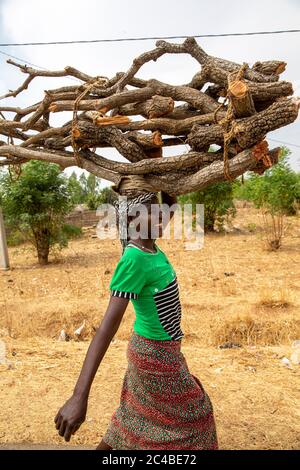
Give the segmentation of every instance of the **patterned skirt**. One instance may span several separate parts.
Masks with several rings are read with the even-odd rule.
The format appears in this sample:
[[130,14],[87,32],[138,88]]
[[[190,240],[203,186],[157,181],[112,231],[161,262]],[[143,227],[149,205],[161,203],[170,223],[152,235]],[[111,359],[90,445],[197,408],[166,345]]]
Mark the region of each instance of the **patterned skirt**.
[[190,373],[185,359],[181,351],[181,340],[154,340],[143,337],[133,332],[127,347],[127,356],[128,366],[124,377],[119,406],[113,414],[107,431],[102,439],[115,450],[218,450],[218,444],[212,404],[199,379]]

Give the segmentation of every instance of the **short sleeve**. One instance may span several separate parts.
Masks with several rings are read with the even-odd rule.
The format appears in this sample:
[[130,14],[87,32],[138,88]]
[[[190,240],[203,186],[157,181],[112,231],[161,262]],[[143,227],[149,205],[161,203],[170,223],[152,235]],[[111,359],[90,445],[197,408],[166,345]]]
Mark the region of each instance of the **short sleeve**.
[[145,273],[141,264],[138,259],[134,258],[130,258],[123,255],[123,256],[119,261],[116,267],[110,282],[109,287],[111,291],[112,296],[127,298],[132,299],[137,299],[142,289],[146,283],[146,278]]

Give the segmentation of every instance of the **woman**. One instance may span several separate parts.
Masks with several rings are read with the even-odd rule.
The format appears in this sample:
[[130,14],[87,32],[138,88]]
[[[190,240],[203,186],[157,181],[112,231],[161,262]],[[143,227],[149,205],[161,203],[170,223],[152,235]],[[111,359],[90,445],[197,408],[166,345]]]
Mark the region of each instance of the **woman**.
[[[122,449],[163,450],[218,449],[217,436],[211,402],[198,378],[191,374],[181,350],[181,341],[184,335],[181,329],[181,307],[176,272],[164,253],[154,241],[163,234],[162,213],[156,192],[144,191],[138,195],[116,204],[117,209],[119,233],[124,233],[122,237],[123,253],[113,274],[110,284],[111,296],[106,313],[90,345],[79,377],[72,396],[59,411],[55,418],[56,427],[67,442],[85,420],[89,393],[92,381],[110,343],[117,331],[129,301],[132,301],[136,315],[132,334],[127,349],[128,366],[124,377],[119,406],[113,415],[110,424],[96,450]],[[132,235],[135,224],[136,216],[131,214],[142,205],[148,210],[139,212],[139,225],[145,229],[141,237],[137,231]],[[175,200],[162,192],[162,202],[170,204]],[[159,209],[155,218],[152,210],[154,206]]]

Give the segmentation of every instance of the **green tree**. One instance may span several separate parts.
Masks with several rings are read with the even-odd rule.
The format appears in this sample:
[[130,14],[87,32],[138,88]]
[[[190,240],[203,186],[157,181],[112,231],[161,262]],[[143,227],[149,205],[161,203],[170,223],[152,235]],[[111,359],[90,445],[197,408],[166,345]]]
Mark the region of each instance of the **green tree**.
[[285,220],[286,216],[295,215],[299,206],[300,200],[300,179],[299,175],[291,169],[288,159],[290,152],[286,147],[283,147],[277,164],[265,171],[263,175],[252,174],[243,185],[240,182],[235,185],[234,192],[236,197],[253,201],[255,207],[260,209],[263,217],[264,233],[268,246],[273,250],[277,250],[281,246],[283,234],[285,229]]
[[96,177],[94,174],[90,173],[89,174],[86,182],[87,192],[90,193],[98,193],[100,189],[100,185],[101,181],[100,178]]
[[118,199],[118,198],[117,194],[109,187],[105,187],[100,191],[98,200],[98,204],[103,204],[105,203],[110,204],[114,203],[112,202]]
[[183,204],[188,203],[192,204],[193,210],[196,204],[204,204],[204,229],[208,231],[213,231],[215,223],[222,228],[226,217],[233,217],[236,213],[236,209],[233,202],[233,190],[231,182],[221,182],[210,186],[203,190],[194,192],[178,197],[179,202]]
[[88,192],[87,183],[87,178],[84,172],[82,172],[79,177],[79,181],[81,186],[84,197],[86,197]]
[[90,210],[95,210],[99,204],[98,200],[100,195],[100,189],[101,179],[90,173],[86,177],[86,175],[83,171],[78,178],[75,172],[73,172],[68,179],[68,188],[71,194],[71,200],[75,205],[80,204],[86,204]]
[[87,192],[86,196],[85,201],[87,205],[90,210],[96,210],[99,204],[98,199],[99,201],[101,179],[90,173],[87,178],[86,183],[86,188]]
[[1,168],[0,166],[0,206],[4,205],[3,204],[3,191],[1,189],[2,185],[1,187],[2,182],[7,174],[7,172],[5,168]]
[[80,204],[84,202],[84,195],[81,184],[77,177],[77,175],[75,171],[73,171],[71,175],[68,178],[68,191],[70,195],[71,200],[74,205]]
[[70,211],[73,205],[68,191],[68,186],[66,177],[62,174],[58,165],[34,160],[32,160],[22,166],[22,174],[18,177],[12,177],[8,174],[3,177],[1,181],[1,197],[5,218],[8,226],[17,227],[28,235],[29,239],[36,248],[39,263],[43,265],[48,263],[49,248],[57,244],[61,246],[66,245],[67,233],[70,233],[70,227],[63,223],[64,216]]

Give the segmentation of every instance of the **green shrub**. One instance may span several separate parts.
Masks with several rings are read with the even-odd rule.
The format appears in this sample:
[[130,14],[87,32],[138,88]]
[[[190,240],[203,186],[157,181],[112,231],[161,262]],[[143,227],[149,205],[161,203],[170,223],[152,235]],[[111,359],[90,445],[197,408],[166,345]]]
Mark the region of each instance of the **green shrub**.
[[187,194],[179,197],[178,200],[181,204],[191,203],[194,211],[195,209],[195,204],[204,204],[204,229],[208,231],[213,231],[215,224],[221,229],[222,229],[226,219],[233,218],[236,214],[236,209],[233,200],[233,188],[231,182],[221,182],[210,186],[203,190]]
[[238,199],[246,199],[252,201],[256,208],[263,208],[270,213],[274,214],[295,215],[300,201],[300,175],[292,170],[288,162],[288,157],[290,153],[289,149],[283,148],[278,163],[269,169],[261,176],[252,173],[250,177],[245,180],[244,184],[241,184],[240,180],[236,181],[234,185],[234,197]]
[[1,202],[3,207],[4,217],[9,229],[16,229],[24,235],[36,248],[39,264],[48,264],[49,248],[56,244],[66,243],[66,232],[64,232],[64,216],[74,207],[68,192],[66,177],[62,174],[58,165],[53,163],[48,163],[41,161],[32,160],[22,166],[22,171],[20,176],[14,174],[13,170],[9,173],[3,174],[0,183]]

